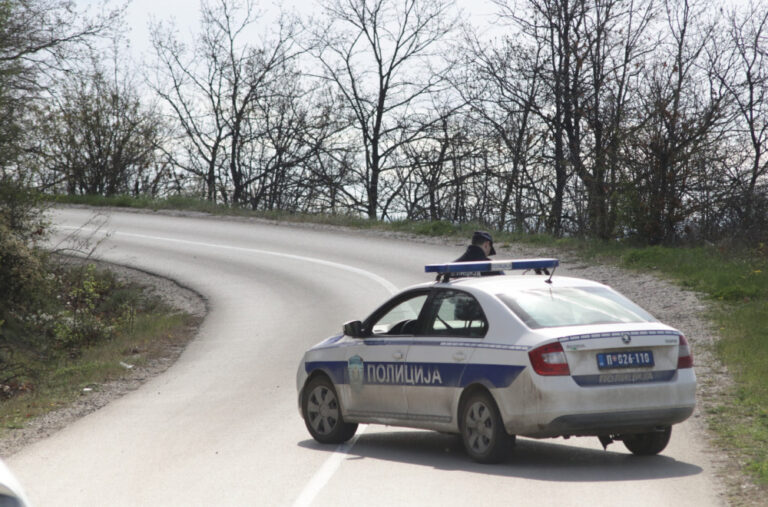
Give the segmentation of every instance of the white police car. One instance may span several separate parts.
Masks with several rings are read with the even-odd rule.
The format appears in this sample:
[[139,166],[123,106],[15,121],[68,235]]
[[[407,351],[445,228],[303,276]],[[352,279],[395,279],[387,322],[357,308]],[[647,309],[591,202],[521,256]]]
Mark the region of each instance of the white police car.
[[[426,272],[438,272],[438,282],[416,285],[394,296],[363,321],[345,323],[343,334],[329,338],[306,352],[298,370],[297,381],[300,412],[311,435],[321,443],[341,443],[353,437],[359,423],[376,423],[460,433],[469,457],[481,462],[502,461],[518,435],[529,437],[598,436],[604,445],[619,439],[636,455],[658,454],[668,444],[672,425],[688,418],[694,410],[696,382],[691,352],[685,337],[605,285],[582,279],[550,276],[546,271],[559,265],[555,258],[426,266]],[[476,276],[479,272],[517,269],[546,273],[520,276]]]

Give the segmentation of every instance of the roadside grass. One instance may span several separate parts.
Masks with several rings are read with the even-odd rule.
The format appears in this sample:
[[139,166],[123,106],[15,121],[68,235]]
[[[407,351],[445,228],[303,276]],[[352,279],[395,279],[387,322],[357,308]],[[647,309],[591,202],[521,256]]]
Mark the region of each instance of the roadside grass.
[[90,317],[102,323],[97,338],[90,337],[88,341],[68,341],[66,347],[50,343],[42,354],[41,349],[33,350],[18,349],[14,356],[15,363],[26,373],[14,387],[12,395],[7,394],[0,399],[0,437],[9,430],[23,428],[30,419],[67,406],[82,397],[88,396],[109,381],[125,378],[132,370],[180,349],[189,339],[189,331],[196,322],[196,318],[176,311],[166,306],[157,297],[144,294],[141,287],[117,283],[109,273],[97,272],[88,266],[83,269],[69,267],[71,271],[82,270],[73,277],[82,283],[74,287],[100,283],[98,302],[92,305],[93,311]]
[[724,411],[713,418],[713,423],[724,442],[737,448],[742,455],[746,457],[746,469],[755,476],[761,484],[768,485],[768,301],[764,298],[735,304],[729,304],[714,316],[719,325],[722,338],[717,345],[717,352],[735,378],[737,385]]
[[[701,293],[715,302],[716,310],[707,317],[718,327],[721,339],[717,343],[715,352],[734,378],[735,386],[707,415],[708,423],[728,451],[736,454],[744,469],[763,487],[768,486],[768,248],[762,244],[752,250],[710,247],[634,247],[624,243],[574,239],[560,239],[545,235],[513,234],[490,230],[499,246],[517,242],[535,246],[555,247],[573,252],[583,258],[618,264],[626,268],[655,272],[686,288]],[[137,208],[190,210],[222,215],[235,215],[362,228],[372,228],[430,236],[456,237],[466,241],[474,230],[488,228],[478,224],[455,224],[443,221],[423,222],[398,221],[378,222],[345,215],[304,215],[281,212],[266,213],[213,205],[195,198],[179,197],[158,200],[123,197],[59,197],[55,202],[87,204],[93,206],[124,206]]]
[[125,377],[133,367],[140,367],[161,356],[170,348],[183,346],[187,340],[186,331],[191,325],[190,317],[179,313],[161,312],[138,317],[133,330],[118,334],[112,340],[85,350],[80,357],[63,359],[47,365],[38,378],[33,390],[0,402],[0,436],[5,430],[23,428],[27,420],[66,406],[96,390],[107,382]]

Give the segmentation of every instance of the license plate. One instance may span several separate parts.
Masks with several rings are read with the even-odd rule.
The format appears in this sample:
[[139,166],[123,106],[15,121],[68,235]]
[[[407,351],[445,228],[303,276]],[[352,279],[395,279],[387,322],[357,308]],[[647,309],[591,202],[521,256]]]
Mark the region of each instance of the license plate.
[[654,366],[653,351],[632,351],[629,352],[598,353],[597,356],[598,369],[605,369],[628,368],[639,367],[649,367]]

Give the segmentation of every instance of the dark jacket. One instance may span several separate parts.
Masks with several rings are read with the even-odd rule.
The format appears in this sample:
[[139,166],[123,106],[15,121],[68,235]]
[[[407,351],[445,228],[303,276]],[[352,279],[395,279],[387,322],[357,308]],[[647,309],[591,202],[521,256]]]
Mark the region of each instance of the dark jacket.
[[[487,257],[481,247],[474,245],[469,245],[464,254],[453,262],[474,262],[491,261],[491,259]],[[504,275],[504,271],[491,271],[479,273],[482,276]],[[462,276],[477,276],[477,273],[473,274],[462,274]]]
[[473,245],[469,245],[466,250],[464,254],[455,260],[454,262],[469,262],[490,261],[491,259],[486,256],[483,250],[480,246]]

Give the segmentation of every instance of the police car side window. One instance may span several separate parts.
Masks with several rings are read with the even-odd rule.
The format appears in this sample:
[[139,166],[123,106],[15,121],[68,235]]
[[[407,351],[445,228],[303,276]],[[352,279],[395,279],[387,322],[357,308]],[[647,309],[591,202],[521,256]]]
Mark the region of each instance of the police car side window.
[[385,309],[383,314],[377,317],[371,325],[371,331],[373,336],[382,335],[402,335],[406,334],[411,335],[415,333],[417,319],[428,297],[428,293],[417,293],[397,303],[389,309]]
[[445,290],[435,294],[431,304],[429,322],[427,328],[427,334],[432,335],[479,338],[485,336],[488,328],[487,321],[480,305],[474,297],[467,293],[450,290]]

